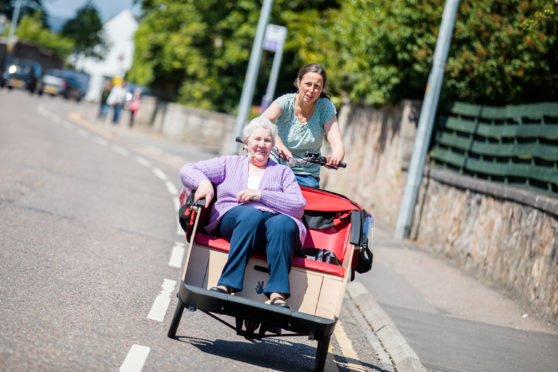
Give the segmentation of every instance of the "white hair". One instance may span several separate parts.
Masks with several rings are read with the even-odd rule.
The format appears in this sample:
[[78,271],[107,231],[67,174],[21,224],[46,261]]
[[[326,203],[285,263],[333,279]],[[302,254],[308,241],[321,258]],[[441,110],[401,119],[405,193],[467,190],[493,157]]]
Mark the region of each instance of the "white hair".
[[248,139],[256,128],[262,128],[269,129],[271,133],[272,141],[273,145],[275,145],[275,140],[278,133],[277,128],[270,120],[262,116],[260,116],[253,119],[244,127],[243,132],[242,140],[245,145],[247,143]]

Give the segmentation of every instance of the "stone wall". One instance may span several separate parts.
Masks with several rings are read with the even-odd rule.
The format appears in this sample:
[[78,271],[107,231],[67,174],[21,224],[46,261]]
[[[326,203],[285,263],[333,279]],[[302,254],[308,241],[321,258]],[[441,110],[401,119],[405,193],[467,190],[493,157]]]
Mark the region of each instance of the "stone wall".
[[[339,192],[357,201],[378,216],[380,222],[389,225],[395,225],[406,179],[406,169],[411,157],[420,107],[420,102],[414,101],[404,101],[396,106],[379,109],[364,107],[350,108],[347,104],[341,108],[338,117],[346,148],[346,156],[347,168],[335,171],[322,169],[321,174],[321,187],[330,190]],[[327,154],[328,150],[323,149],[322,153]]]
[[223,147],[231,141],[232,132],[235,122],[235,117],[228,115],[189,107],[178,104],[159,101],[153,97],[143,97],[140,108],[134,123],[141,126],[151,127],[153,131],[159,133],[167,138],[178,141],[223,152]]
[[[462,176],[456,173],[427,167],[420,191],[410,237],[424,247],[456,264],[466,271],[504,289],[524,306],[554,324],[558,323],[558,200],[523,190]],[[406,170],[412,153],[420,106],[418,102],[405,101],[395,107],[379,109],[343,106],[339,114],[346,151],[347,168],[336,171],[322,170],[321,187],[342,193],[359,202],[373,214],[379,223],[392,227],[396,224],[401,199],[406,180]]]

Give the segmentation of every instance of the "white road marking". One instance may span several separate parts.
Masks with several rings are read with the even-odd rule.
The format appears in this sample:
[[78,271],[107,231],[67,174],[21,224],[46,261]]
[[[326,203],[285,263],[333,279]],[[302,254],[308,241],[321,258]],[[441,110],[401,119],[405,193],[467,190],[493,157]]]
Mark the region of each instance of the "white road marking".
[[111,147],[113,151],[114,151],[120,154],[120,155],[127,156],[129,155],[129,151],[119,146],[113,144]]
[[180,208],[180,203],[179,198],[180,197],[176,196],[172,198],[174,199],[173,200],[175,211],[178,212]]
[[179,222],[177,220],[177,235],[182,236],[184,236],[185,233],[181,226]]
[[108,141],[101,137],[96,136],[94,137],[93,138],[93,142],[94,142],[102,146],[106,146],[108,145]]
[[145,362],[150,351],[150,347],[134,344],[133,344],[126,357],[119,370],[121,372],[137,372],[141,371]]
[[171,296],[174,291],[176,285],[176,281],[168,279],[164,279],[161,292],[156,298],[148,315],[147,316],[148,319],[154,320],[162,322],[167,311],[170,301]]
[[74,125],[71,124],[71,123],[64,121],[62,124],[62,125],[65,129],[72,130],[74,129]]
[[175,242],[175,244],[173,247],[170,259],[168,265],[172,267],[179,268],[181,267],[183,258],[185,251],[185,244],[180,242]]
[[165,180],[165,184],[170,194],[174,196],[178,194],[178,190],[177,188],[171,181],[167,180],[166,182]]
[[[352,360],[359,361],[358,355],[354,349],[351,341],[348,337],[342,326],[341,320],[338,320],[334,331],[334,335],[341,349],[342,353],[344,357],[347,361]],[[365,371],[364,366],[355,363],[347,362],[347,368],[352,371]]]
[[159,178],[164,181],[167,180],[167,176],[166,175],[163,171],[156,167],[153,167],[152,170],[155,175]]
[[85,130],[80,128],[80,129],[77,130],[78,135],[85,137],[87,137],[91,134]]
[[144,158],[140,156],[136,156],[136,160],[139,164],[143,166],[148,167],[151,165],[149,161]]

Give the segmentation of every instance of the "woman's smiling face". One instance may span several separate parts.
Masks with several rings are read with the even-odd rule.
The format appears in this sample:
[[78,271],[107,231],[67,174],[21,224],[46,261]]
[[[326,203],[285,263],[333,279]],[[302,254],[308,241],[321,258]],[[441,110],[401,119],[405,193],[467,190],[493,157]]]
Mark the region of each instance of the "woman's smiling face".
[[247,147],[249,159],[251,163],[259,167],[266,165],[269,158],[270,153],[273,146],[273,140],[271,132],[268,128],[258,127],[253,130],[247,141]]

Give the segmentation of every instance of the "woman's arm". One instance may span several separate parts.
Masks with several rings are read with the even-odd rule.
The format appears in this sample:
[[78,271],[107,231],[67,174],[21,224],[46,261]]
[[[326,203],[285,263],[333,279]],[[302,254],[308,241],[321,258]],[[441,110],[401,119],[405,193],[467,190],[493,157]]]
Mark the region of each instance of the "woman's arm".
[[[281,108],[279,104],[275,102],[271,102],[270,106],[260,115],[266,118],[273,122],[277,120],[281,114]],[[285,156],[288,159],[292,158],[292,154],[288,148],[284,144],[279,136],[276,136],[275,142],[275,146],[281,155]]]
[[260,199],[261,203],[275,210],[280,213],[288,215],[297,218],[301,218],[304,212],[306,201],[303,196],[299,185],[297,182],[294,174],[290,168],[284,167],[281,177],[281,191],[261,190]]
[[333,116],[324,126],[326,137],[331,147],[332,151],[331,155],[327,156],[327,160],[329,165],[336,166],[343,160],[345,152],[344,151],[344,146],[338,122],[336,116]]
[[213,184],[218,184],[224,181],[226,165],[225,157],[217,158],[184,165],[180,171],[180,177],[183,185],[188,188],[193,189],[197,189],[193,199],[196,201],[202,198],[206,198],[206,208],[214,197]]

